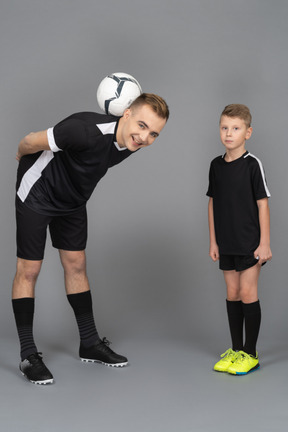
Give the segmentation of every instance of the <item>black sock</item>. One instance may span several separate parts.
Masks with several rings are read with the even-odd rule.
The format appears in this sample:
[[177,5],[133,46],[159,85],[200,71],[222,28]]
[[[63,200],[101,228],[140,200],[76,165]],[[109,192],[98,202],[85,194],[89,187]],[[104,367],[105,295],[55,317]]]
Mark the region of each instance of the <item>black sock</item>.
[[247,353],[256,356],[256,345],[258,337],[261,321],[261,309],[259,300],[252,303],[247,304],[243,303],[243,308],[245,323],[245,328],[246,338],[244,348],[243,350]]
[[232,301],[226,300],[228,319],[230,331],[232,342],[232,349],[235,351],[243,350],[243,328],[244,316],[242,306],[242,301]]
[[33,334],[33,323],[35,302],[34,298],[23,298],[19,299],[13,299],[12,303],[16,324],[19,338],[20,342],[20,353],[22,361],[30,355],[37,352],[37,348],[34,341]]
[[93,315],[92,304],[92,299],[90,291],[80,293],[67,295],[68,300],[72,308],[73,308],[78,326],[81,342],[86,348],[92,345],[100,339],[96,328]]

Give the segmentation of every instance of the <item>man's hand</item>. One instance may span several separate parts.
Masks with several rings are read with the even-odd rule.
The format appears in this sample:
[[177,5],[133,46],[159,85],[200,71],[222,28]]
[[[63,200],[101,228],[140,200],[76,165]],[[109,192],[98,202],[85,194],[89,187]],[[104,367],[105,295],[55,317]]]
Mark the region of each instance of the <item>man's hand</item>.
[[27,135],[21,140],[19,144],[18,149],[16,156],[16,160],[20,161],[21,157],[28,154],[31,154],[39,152],[39,151],[50,150],[47,134],[47,130],[43,130],[45,131],[33,132],[32,132]]

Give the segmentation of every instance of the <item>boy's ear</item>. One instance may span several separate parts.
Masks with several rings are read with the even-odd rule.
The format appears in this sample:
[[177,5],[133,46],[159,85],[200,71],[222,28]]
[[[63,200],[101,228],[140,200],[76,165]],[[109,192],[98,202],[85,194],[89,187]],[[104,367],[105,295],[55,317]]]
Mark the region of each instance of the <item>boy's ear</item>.
[[253,127],[249,127],[247,130],[246,135],[246,140],[247,140],[251,137],[253,129],[251,128]]

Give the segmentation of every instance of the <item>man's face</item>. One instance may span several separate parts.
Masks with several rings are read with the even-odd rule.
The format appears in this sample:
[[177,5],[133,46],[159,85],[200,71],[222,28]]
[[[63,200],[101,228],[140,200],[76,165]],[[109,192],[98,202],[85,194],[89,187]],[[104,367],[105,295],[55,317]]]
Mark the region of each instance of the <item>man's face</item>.
[[117,134],[117,141],[120,147],[125,147],[132,152],[144,147],[150,146],[159,135],[166,123],[166,119],[160,117],[151,109],[149,105],[143,105],[143,106],[130,109],[126,109],[119,123]]
[[252,128],[246,126],[244,120],[237,117],[222,116],[220,123],[220,136],[222,144],[226,147],[227,150],[235,150],[243,147],[244,149],[246,140],[249,139],[252,133]]

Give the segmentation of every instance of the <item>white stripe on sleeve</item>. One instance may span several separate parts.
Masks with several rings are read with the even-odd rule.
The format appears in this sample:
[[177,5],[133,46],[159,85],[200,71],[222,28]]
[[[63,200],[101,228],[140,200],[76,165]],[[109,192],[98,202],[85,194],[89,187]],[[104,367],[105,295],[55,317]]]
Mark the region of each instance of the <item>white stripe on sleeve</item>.
[[50,147],[51,151],[55,152],[62,151],[56,144],[53,131],[53,128],[48,128],[47,131],[47,135],[49,147]]
[[246,158],[248,156],[250,156],[257,160],[257,161],[259,165],[260,171],[261,173],[264,186],[267,196],[267,197],[271,197],[271,195],[268,188],[265,177],[264,169],[262,164],[260,160],[254,155],[250,153],[243,157]]

